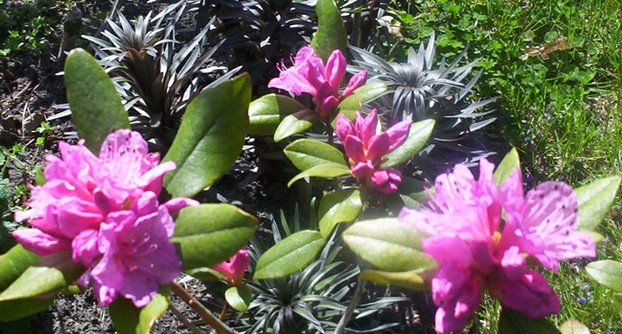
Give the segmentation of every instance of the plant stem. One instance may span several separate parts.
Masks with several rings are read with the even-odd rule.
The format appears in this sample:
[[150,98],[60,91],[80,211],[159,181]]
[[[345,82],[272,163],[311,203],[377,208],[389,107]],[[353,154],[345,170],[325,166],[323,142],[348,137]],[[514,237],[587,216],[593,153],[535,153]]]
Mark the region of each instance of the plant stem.
[[359,304],[366,286],[366,281],[362,280],[359,277],[357,287],[355,292],[336,328],[334,334],[343,334],[345,330],[346,326],[350,319],[355,309]]
[[184,288],[175,281],[171,282],[171,288],[173,292],[177,295],[193,309],[206,323],[216,330],[217,333],[222,334],[237,334],[237,332],[228,326],[216,317],[206,308],[193,296]]
[[206,332],[200,329],[196,326],[191,323],[173,304],[169,304],[169,308],[172,313],[183,323],[186,328],[190,329],[193,333],[198,334],[205,334]]

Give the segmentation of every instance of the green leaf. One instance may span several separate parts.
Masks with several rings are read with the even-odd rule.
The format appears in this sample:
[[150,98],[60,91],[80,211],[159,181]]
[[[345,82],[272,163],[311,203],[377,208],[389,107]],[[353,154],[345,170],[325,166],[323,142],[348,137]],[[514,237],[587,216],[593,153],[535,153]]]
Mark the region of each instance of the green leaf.
[[505,179],[511,175],[516,169],[520,168],[520,159],[517,151],[514,147],[506,155],[500,163],[496,168],[493,177],[496,184],[500,186]]
[[429,268],[435,262],[421,251],[421,242],[422,234],[416,229],[406,224],[401,223],[395,218],[383,218],[370,220],[360,221],[348,228],[343,234],[343,239],[353,252],[382,271],[399,272],[418,270],[422,268]]
[[74,123],[79,137],[85,140],[85,144],[93,153],[98,154],[101,145],[105,139],[113,130],[130,128],[128,115],[116,90],[111,80],[106,72],[88,52],[82,49],[74,49],[67,56],[64,68],[66,92],[71,110],[73,123]]
[[431,266],[430,268],[426,268],[419,270],[415,270],[403,272],[390,272],[374,270],[366,270],[360,273],[360,278],[369,281],[379,284],[399,286],[405,288],[416,291],[426,291],[429,286],[429,280],[431,277],[436,266]]
[[561,325],[559,329],[562,334],[590,334],[590,332],[588,328],[583,324],[577,320],[575,319],[569,319]]
[[228,288],[225,293],[225,298],[227,302],[236,310],[240,312],[244,312],[247,310],[250,303],[253,297],[251,289],[245,285],[241,285]]
[[257,262],[253,279],[263,279],[285,277],[304,268],[314,260],[325,244],[325,241],[319,231],[304,230],[295,233],[282,240],[264,253]]
[[44,311],[50,306],[51,306],[56,298],[56,295],[48,298],[33,298],[4,301],[0,302],[0,322],[13,321],[40,312]]
[[12,247],[7,253],[0,255],[0,291],[4,290],[20,276],[25,270],[38,261],[40,257],[33,253],[23,248],[24,247],[19,244]]
[[331,178],[346,175],[350,173],[350,169],[346,164],[345,159],[341,151],[330,145],[313,139],[299,139],[287,146],[284,150],[285,155],[289,158],[296,167],[303,172],[291,179],[288,186],[292,184],[300,178],[313,176],[327,178]]
[[316,11],[318,19],[318,29],[311,42],[312,45],[315,52],[323,61],[325,65],[327,60],[332,52],[337,49],[341,50],[344,55],[346,54],[347,38],[347,34],[344,23],[340,14],[339,9],[333,0],[318,0],[316,6]]
[[588,274],[595,280],[599,283],[608,287],[617,292],[622,292],[622,263],[616,261],[610,260],[602,260],[589,263],[585,268]]
[[199,267],[201,268],[196,268],[185,271],[186,274],[204,282],[215,281],[225,280],[227,278],[217,271],[211,268],[207,267]]
[[622,317],[622,293],[614,293],[613,296],[613,302],[615,307],[618,312],[619,316]]
[[[384,83],[378,82],[372,82],[359,87],[350,95],[341,101],[337,107],[337,111],[349,119],[354,121],[356,111],[361,111],[363,103],[371,101],[382,95],[387,91],[387,87]],[[336,118],[333,123],[334,128],[336,125]]]
[[344,165],[334,164],[324,164],[322,165],[315,166],[300,173],[293,177],[288,183],[288,187],[298,180],[307,177],[311,177],[332,178],[347,175],[350,173],[350,169]]
[[524,316],[518,312],[505,307],[502,307],[501,313],[499,321],[498,333],[509,334],[532,334],[536,333],[541,334],[560,334],[560,331],[555,326],[555,325],[545,318],[535,319],[529,318]]
[[178,133],[164,161],[175,161],[177,168],[167,174],[164,180],[165,187],[173,197],[192,197],[223,176],[232,166],[242,149],[249,122],[248,117],[248,108],[251,96],[251,83],[248,74],[244,74],[223,83],[215,87],[203,91],[189,103]]
[[400,185],[399,190],[399,195],[402,200],[407,207],[415,209],[421,207],[421,205],[428,201],[428,194],[434,191],[433,189],[426,190],[424,186],[424,182],[413,178],[408,177],[404,177]]
[[136,308],[130,300],[122,298],[118,298],[115,302],[110,305],[109,312],[114,326],[119,334],[148,334],[155,321],[161,317],[165,313],[169,306],[170,300],[170,288],[164,286],[153,298],[149,304],[142,308]]
[[274,141],[278,142],[286,138],[295,134],[301,133],[311,128],[318,118],[318,114],[314,110],[308,109],[304,109],[298,111],[291,115],[285,117],[279,124],[274,133]]
[[382,167],[385,168],[392,167],[407,162],[424,148],[433,131],[435,123],[434,119],[428,119],[411,124],[408,137],[404,143],[391,152],[384,156],[385,161],[382,163]]
[[612,206],[622,178],[619,176],[613,176],[600,179],[578,188],[574,189],[575,193],[577,194],[579,207],[578,212],[578,223],[579,229],[591,231],[595,229],[601,222],[610,210]]
[[285,154],[299,170],[303,171],[319,165],[328,164],[332,164],[341,165],[347,167],[345,159],[341,151],[330,145],[317,140],[309,139],[300,139],[293,142],[283,149]]
[[228,259],[246,244],[248,240],[254,233],[257,223],[256,218],[232,205],[226,204],[202,204],[197,206],[187,207],[181,210],[177,219],[172,241],[178,246],[178,250],[183,262],[183,269],[187,270],[215,265]]
[[357,189],[344,189],[324,195],[320,202],[319,212],[320,222],[319,220],[320,232],[324,238],[328,238],[335,226],[341,223],[348,223],[354,221],[363,209],[363,202],[361,196],[361,192]]
[[82,275],[84,268],[80,265],[73,262],[71,256],[71,252],[67,251],[50,255],[42,258],[37,264],[29,267],[5,290],[0,295],[0,302],[12,300],[32,298],[56,292],[66,287]]
[[304,106],[295,100],[287,96],[274,94],[267,94],[251,102],[249,106],[249,127],[248,134],[266,136],[273,135],[278,126],[285,116],[299,111],[305,109],[305,106]]

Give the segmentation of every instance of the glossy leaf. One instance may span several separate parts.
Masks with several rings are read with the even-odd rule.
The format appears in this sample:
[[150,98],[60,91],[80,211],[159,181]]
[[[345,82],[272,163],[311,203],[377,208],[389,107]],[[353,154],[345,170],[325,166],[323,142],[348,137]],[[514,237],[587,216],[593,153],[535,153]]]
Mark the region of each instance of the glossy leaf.
[[23,248],[23,246],[18,244],[13,247],[7,252],[1,255],[0,256],[0,292],[6,288],[20,276],[25,270],[38,261],[40,257],[33,253]]
[[170,301],[170,288],[161,288],[159,293],[155,295],[149,304],[142,308],[136,308],[130,300],[119,298],[109,306],[109,312],[115,328],[119,334],[148,334],[156,320],[160,318],[168,309]]
[[260,258],[257,263],[253,279],[263,279],[284,277],[296,272],[304,268],[314,260],[325,244],[325,241],[319,231],[304,230],[295,233],[280,241],[265,252]]
[[[350,120],[354,120],[356,111],[361,111],[364,103],[374,100],[385,93],[388,89],[384,83],[378,82],[371,82],[373,83],[368,83],[358,88],[350,95],[341,101],[337,107],[338,112],[342,114]],[[336,119],[332,126],[336,127]]]
[[64,67],[66,92],[72,115],[72,119],[80,138],[85,139],[85,146],[98,155],[100,146],[108,135],[114,130],[130,127],[128,115],[116,90],[109,76],[93,57],[86,51],[82,49],[74,49],[68,54]]
[[253,297],[251,289],[245,285],[240,285],[238,286],[233,286],[229,288],[225,291],[225,299],[236,311],[240,312],[244,312],[247,310],[250,303]]
[[318,114],[314,110],[308,109],[304,109],[298,111],[291,115],[285,117],[279,124],[274,133],[274,139],[276,143],[292,135],[304,132],[312,127],[314,123],[318,120]]
[[593,230],[599,225],[610,210],[612,206],[622,178],[619,176],[613,176],[600,179],[578,188],[574,190],[577,195],[579,207],[578,216],[578,225],[580,230]]
[[400,185],[399,190],[399,195],[402,200],[407,207],[413,209],[419,208],[420,206],[428,201],[428,193],[433,192],[435,189],[426,189],[424,186],[424,182],[413,178],[408,177],[404,177]]
[[610,260],[602,260],[589,263],[585,268],[588,274],[599,283],[608,287],[612,289],[617,292],[622,292],[622,263],[616,261]]
[[510,334],[532,334],[536,333],[541,334],[560,334],[560,332],[555,325],[545,318],[538,319],[534,319],[523,316],[522,314],[518,312],[502,306],[497,333]]
[[186,274],[204,282],[215,281],[225,280],[227,278],[217,271],[211,268],[207,267],[199,267],[201,268],[196,268],[185,271]]
[[300,139],[287,146],[284,150],[285,155],[289,158],[296,167],[303,171],[290,180],[289,185],[304,177],[316,177],[331,178],[350,174],[350,169],[346,164],[345,159],[341,151],[330,145],[313,139]]
[[517,151],[514,147],[505,156],[496,168],[493,177],[497,185],[499,185],[517,169],[520,168],[520,159]]
[[8,321],[12,321],[44,311],[50,306],[51,306],[56,298],[56,295],[48,298],[33,298],[4,301],[0,302],[0,322]]
[[347,167],[344,155],[336,148],[326,143],[311,139],[298,139],[283,149],[285,154],[299,170],[303,171],[319,165],[328,164],[333,164],[345,166]]
[[311,177],[332,178],[347,175],[350,173],[350,169],[344,165],[332,164],[324,164],[322,165],[315,166],[300,173],[293,177],[288,183],[288,187],[298,180],[307,177]]
[[369,281],[379,284],[399,286],[405,288],[416,291],[426,291],[429,286],[429,281],[433,273],[433,269],[437,266],[433,265],[429,268],[419,270],[415,270],[403,272],[390,272],[375,270],[366,270],[361,272],[360,278]]
[[253,135],[258,135],[269,136],[274,135],[275,131],[280,123],[286,116],[305,109],[305,106],[304,106],[295,100],[287,96],[275,94],[267,94],[251,102],[249,106],[249,127],[248,134]]
[[418,270],[422,268],[429,268],[434,262],[431,258],[427,257],[421,250],[421,240],[422,236],[418,230],[406,224],[401,223],[395,218],[384,218],[379,219],[360,221],[348,228],[343,234],[343,239],[353,252],[382,271],[399,272]]
[[348,223],[354,221],[363,209],[363,203],[360,190],[356,189],[344,189],[324,195],[320,202],[319,212],[318,216],[320,217],[319,225],[321,234],[324,238],[328,238],[335,226],[341,223]]
[[339,9],[334,0],[318,0],[316,4],[316,11],[318,19],[318,29],[311,42],[311,44],[316,54],[326,63],[326,62],[333,50],[339,49],[346,55],[347,39],[347,33]]
[[177,168],[166,175],[164,182],[166,188],[173,197],[191,197],[212,184],[230,170],[242,149],[249,122],[248,117],[248,110],[251,94],[251,83],[248,75],[244,74],[214,87],[203,91],[189,103],[178,133],[168,153],[163,160],[170,160],[176,163]]
[[66,287],[82,275],[84,269],[81,265],[77,264],[72,261],[70,252],[63,252],[44,257],[36,264],[28,268],[5,290],[0,295],[0,302],[12,300],[32,298],[56,292]]
[[404,143],[391,152],[384,156],[385,161],[382,163],[382,167],[385,168],[392,167],[407,162],[424,148],[434,129],[435,121],[431,119],[428,119],[411,124],[408,137]]
[[569,319],[562,324],[559,329],[562,334],[590,334],[590,330],[583,324],[577,320],[575,319]]
[[246,244],[248,240],[254,233],[257,223],[256,218],[232,205],[226,204],[202,204],[197,206],[187,207],[181,210],[177,219],[172,241],[178,246],[178,250],[183,262],[183,269],[187,270],[215,265],[228,259]]

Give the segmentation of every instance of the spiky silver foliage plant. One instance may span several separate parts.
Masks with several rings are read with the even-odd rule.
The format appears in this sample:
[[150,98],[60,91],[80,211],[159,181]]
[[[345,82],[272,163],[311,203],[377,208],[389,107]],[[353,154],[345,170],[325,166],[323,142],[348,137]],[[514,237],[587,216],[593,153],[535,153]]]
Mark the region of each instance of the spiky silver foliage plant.
[[354,47],[350,47],[356,66],[351,67],[354,72],[366,68],[370,74],[370,81],[380,81],[389,87],[387,94],[372,102],[370,106],[378,109],[379,113],[390,124],[409,118],[418,121],[426,119],[433,119],[437,122],[429,144],[415,161],[417,167],[429,177],[433,177],[458,163],[472,163],[486,156],[496,153],[499,145],[482,130],[497,119],[490,104],[496,99],[473,100],[471,94],[475,85],[482,74],[482,70],[470,75],[478,61],[471,62],[465,65],[460,65],[466,55],[466,49],[451,63],[447,64],[444,57],[437,66],[433,58],[436,52],[434,32],[426,45],[421,43],[417,52],[410,47],[406,62],[390,62],[368,51]]
[[[200,1],[180,1],[167,6],[155,16],[151,11],[144,17],[139,17],[132,23],[122,14],[118,13],[118,23],[108,19],[108,28],[102,32],[102,38],[84,36],[92,43],[96,56],[102,65],[112,76],[130,114],[132,127],[141,132],[155,144],[157,149],[166,150],[172,141],[184,110],[189,101],[205,87],[211,74],[223,73],[226,68],[217,64],[212,57],[222,43],[209,43],[208,33],[213,26],[214,20],[210,21],[190,38],[182,39],[179,35],[188,34],[188,27],[181,27],[182,20],[197,11]],[[233,71],[226,76],[232,76]]]

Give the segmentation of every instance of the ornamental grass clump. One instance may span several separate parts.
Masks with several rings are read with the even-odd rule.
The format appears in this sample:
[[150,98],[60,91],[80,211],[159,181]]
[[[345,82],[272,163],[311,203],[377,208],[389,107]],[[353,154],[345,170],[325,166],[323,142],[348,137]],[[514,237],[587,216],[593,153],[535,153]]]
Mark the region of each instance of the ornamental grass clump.
[[130,299],[136,307],[144,307],[157,292],[159,285],[171,282],[181,271],[181,262],[170,239],[173,233],[174,224],[171,214],[186,206],[199,204],[192,199],[176,198],[160,205],[157,198],[162,189],[163,176],[169,171],[175,169],[175,163],[169,161],[161,164],[158,153],[148,153],[146,141],[138,133],[127,130],[119,130],[109,135],[103,144],[99,156],[93,154],[80,142],[74,146],[63,142],[59,144],[61,156],[48,156],[45,171],[46,184],[32,188],[32,197],[28,204],[32,209],[16,212],[16,221],[27,221],[32,228],[21,228],[13,232],[13,237],[27,249],[40,256],[46,256],[62,252],[70,252],[72,261],[81,264],[86,270],[77,283],[83,286],[92,285],[102,306],[110,305],[119,295]]
[[480,305],[482,292],[487,291],[492,297],[500,300],[502,305],[519,312],[530,318],[540,318],[560,312],[561,306],[559,299],[542,274],[532,269],[528,264],[538,264],[547,269],[557,271],[559,267],[558,261],[582,257],[595,257],[596,253],[594,243],[589,233],[578,231],[577,219],[578,205],[577,197],[570,186],[562,182],[545,182],[523,196],[521,173],[517,168],[499,187],[495,182],[493,175],[494,165],[484,159],[480,162],[479,179],[475,180],[470,171],[462,165],[457,165],[453,173],[439,175],[435,182],[435,194],[431,196],[427,205],[418,209],[403,209],[399,218],[402,223],[411,225],[428,236],[422,240],[423,251],[437,261],[439,267],[431,283],[434,303],[439,307],[436,313],[435,326],[438,333],[449,333],[463,329]]

